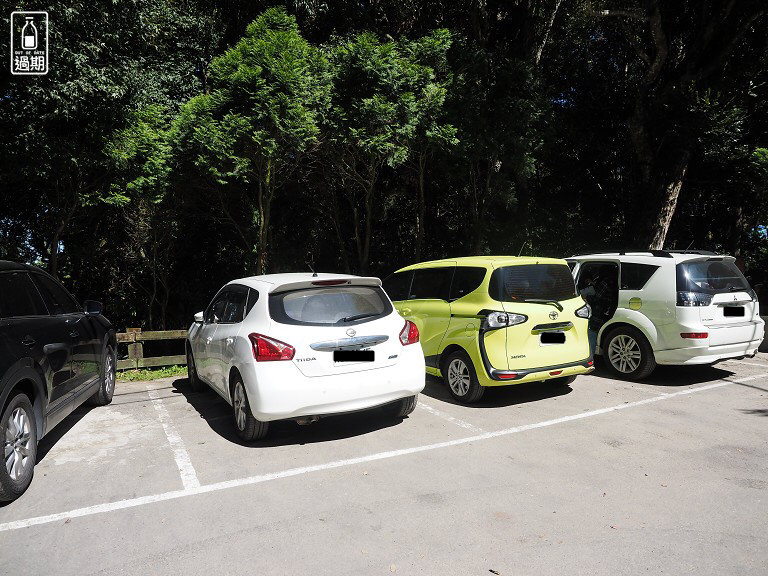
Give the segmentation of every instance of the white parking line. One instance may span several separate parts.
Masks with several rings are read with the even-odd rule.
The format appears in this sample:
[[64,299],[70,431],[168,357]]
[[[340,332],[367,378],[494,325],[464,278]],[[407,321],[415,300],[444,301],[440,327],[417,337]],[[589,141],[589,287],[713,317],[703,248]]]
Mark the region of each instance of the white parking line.
[[158,395],[156,390],[147,387],[148,393],[154,407],[157,412],[164,431],[174,454],[175,461],[179,470],[183,486],[185,490],[199,487],[200,483],[198,479],[187,450],[182,439],[171,422],[170,415],[162,400]]
[[478,433],[483,433],[484,430],[468,422],[464,421],[423,403],[423,401],[419,400],[417,407],[431,414],[454,424],[462,428]]
[[768,372],[758,375],[732,380],[725,380],[711,384],[617,405],[544,421],[432,444],[376,453],[359,457],[333,461],[318,465],[295,468],[263,475],[242,478],[205,485],[199,485],[175,491],[89,506],[59,513],[8,522],[0,524],[0,532],[14,530],[74,518],[141,506],[147,504],[171,500],[238,487],[262,483],[273,480],[303,475],[315,472],[339,468],[465,444],[505,436],[573,421],[580,420],[608,413],[654,403],[677,397],[719,388],[737,383],[768,377]]

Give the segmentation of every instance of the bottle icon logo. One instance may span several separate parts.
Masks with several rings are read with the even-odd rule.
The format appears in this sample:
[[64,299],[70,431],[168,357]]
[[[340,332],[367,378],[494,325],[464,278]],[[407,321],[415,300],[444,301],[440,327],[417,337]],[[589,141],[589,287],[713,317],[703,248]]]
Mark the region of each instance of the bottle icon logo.
[[48,47],[48,28],[49,24],[48,13],[44,11],[15,11],[11,13],[10,25],[10,67],[12,75],[47,75],[49,58]]
[[22,48],[30,50],[36,50],[38,43],[38,32],[35,26],[33,17],[27,15],[26,22],[22,29]]

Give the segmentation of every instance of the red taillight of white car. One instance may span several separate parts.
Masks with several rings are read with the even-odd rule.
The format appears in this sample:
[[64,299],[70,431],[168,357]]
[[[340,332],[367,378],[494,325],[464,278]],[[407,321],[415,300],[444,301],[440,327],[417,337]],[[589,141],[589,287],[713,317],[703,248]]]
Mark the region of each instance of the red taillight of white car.
[[406,320],[405,326],[400,333],[399,338],[403,346],[408,345],[419,342],[419,332],[417,326],[413,322]]
[[706,332],[689,332],[685,333],[681,333],[680,336],[685,339],[704,339],[708,338],[708,333]]
[[295,347],[275,339],[257,333],[253,333],[248,336],[252,344],[253,356],[257,362],[290,360],[293,359],[295,352]]

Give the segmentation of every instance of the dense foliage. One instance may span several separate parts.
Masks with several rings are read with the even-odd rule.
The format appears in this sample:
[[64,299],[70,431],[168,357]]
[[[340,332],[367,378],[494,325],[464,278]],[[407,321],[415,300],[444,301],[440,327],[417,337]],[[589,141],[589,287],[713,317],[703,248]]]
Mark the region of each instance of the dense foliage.
[[[5,66],[0,85],[0,258],[37,263],[58,276],[79,296],[102,299],[118,326],[183,327],[225,281],[248,274],[309,269],[385,275],[406,263],[440,257],[492,253],[566,256],[591,250],[691,246],[739,255],[756,281],[768,281],[768,8],[763,0],[680,0],[560,0],[292,1],[286,5],[240,0],[119,0],[96,4],[76,0],[41,6],[50,13],[51,60],[47,77],[12,77]],[[10,11],[1,15],[7,31]]]

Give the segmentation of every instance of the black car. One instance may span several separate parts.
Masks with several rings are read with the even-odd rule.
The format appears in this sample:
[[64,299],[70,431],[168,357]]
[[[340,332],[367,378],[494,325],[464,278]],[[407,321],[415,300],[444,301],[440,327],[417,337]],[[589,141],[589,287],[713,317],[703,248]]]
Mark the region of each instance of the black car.
[[76,408],[87,400],[96,405],[104,405],[111,402],[115,384],[116,350],[115,332],[111,324],[102,314],[102,305],[95,301],[86,301],[82,307],[61,284],[52,277],[36,267],[0,260],[0,405],[2,409],[0,420],[0,434],[4,441],[4,459],[0,471],[0,501],[13,500],[22,494],[31,482],[36,461],[38,441]]

